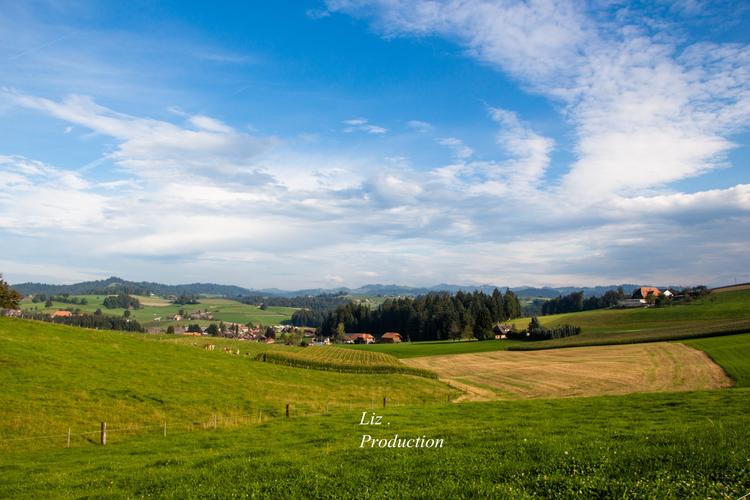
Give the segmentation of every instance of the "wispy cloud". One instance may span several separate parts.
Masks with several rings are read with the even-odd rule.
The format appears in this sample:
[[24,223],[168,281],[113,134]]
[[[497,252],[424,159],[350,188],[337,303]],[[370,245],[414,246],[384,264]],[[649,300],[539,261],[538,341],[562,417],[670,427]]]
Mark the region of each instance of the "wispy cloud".
[[457,138],[453,137],[445,137],[437,140],[437,143],[444,146],[447,146],[453,150],[455,156],[459,159],[466,159],[472,156],[474,153],[473,149],[465,145],[463,141]]
[[427,122],[418,120],[411,120],[407,122],[407,126],[416,131],[422,133],[429,133],[434,129],[433,125]]
[[348,126],[344,128],[344,132],[349,133],[359,131],[365,132],[369,134],[385,134],[389,130],[384,127],[369,123],[367,119],[361,118],[355,118],[343,121],[343,123]]

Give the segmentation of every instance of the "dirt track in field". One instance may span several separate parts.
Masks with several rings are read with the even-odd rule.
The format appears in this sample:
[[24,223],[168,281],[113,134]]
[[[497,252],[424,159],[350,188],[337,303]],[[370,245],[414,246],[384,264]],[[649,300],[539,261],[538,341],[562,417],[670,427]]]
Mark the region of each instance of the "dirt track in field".
[[679,343],[648,343],[630,345],[585,347],[523,352],[506,351],[421,357],[401,360],[408,365],[436,371],[442,380],[465,393],[455,401],[475,401],[497,399],[515,399],[587,396],[641,392],[663,392],[714,389],[732,386],[733,381],[703,352]]

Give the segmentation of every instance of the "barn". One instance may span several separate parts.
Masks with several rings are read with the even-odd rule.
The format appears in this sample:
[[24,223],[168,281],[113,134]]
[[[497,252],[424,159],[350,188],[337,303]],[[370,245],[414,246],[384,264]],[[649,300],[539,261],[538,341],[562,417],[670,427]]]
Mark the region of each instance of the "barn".
[[403,340],[400,334],[396,332],[387,332],[381,336],[380,342],[385,343],[399,343]]

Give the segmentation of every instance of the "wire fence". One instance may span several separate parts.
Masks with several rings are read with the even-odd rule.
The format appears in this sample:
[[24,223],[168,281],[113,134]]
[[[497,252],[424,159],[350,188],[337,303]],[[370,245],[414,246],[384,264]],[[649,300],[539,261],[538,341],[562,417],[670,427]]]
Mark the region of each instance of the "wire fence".
[[280,408],[263,407],[241,414],[215,412],[197,418],[185,419],[163,419],[157,423],[126,423],[116,420],[113,427],[109,427],[105,421],[98,422],[98,430],[88,430],[92,427],[82,428],[80,424],[68,426],[67,432],[12,437],[0,437],[0,451],[15,451],[27,449],[66,448],[87,445],[107,445],[121,441],[128,436],[142,436],[152,434],[160,434],[166,438],[172,435],[216,429],[226,429],[259,425],[282,418],[323,416],[345,411],[365,411],[386,408],[425,405],[429,401],[424,398],[400,400],[386,396],[378,397],[372,396],[369,406],[360,401],[350,403],[330,402],[316,409],[303,405],[288,403]]

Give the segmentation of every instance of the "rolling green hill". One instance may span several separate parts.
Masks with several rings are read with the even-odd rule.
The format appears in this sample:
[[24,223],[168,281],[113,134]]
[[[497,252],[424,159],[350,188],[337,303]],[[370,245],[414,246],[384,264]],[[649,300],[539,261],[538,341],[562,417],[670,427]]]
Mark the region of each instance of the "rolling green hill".
[[[750,371],[750,334],[688,341],[705,351],[739,382],[736,388],[715,391],[480,403],[446,404],[453,392],[436,381],[405,375],[344,374],[286,367],[252,361],[245,353],[298,352],[302,349],[216,339],[213,353],[200,348],[209,340],[85,330],[58,325],[0,318],[0,498],[78,497],[200,497],[252,496],[264,498],[330,498],[334,496],[377,498],[579,497],[738,498],[750,489],[750,389],[746,388]],[[361,448],[364,434],[380,439],[423,437],[444,440],[443,448]],[[411,404],[373,410],[383,417],[383,427],[359,425],[361,417],[386,390],[389,399]],[[96,445],[98,422],[106,419],[111,428],[108,447]],[[74,427],[71,449],[64,448],[67,427]],[[282,418],[285,402],[292,402],[291,418]],[[242,356],[225,354],[222,347],[240,348]],[[49,438],[22,440],[34,435],[53,435]],[[262,424],[254,417],[259,409],[264,413]]]
[[[687,305],[680,305],[658,308],[648,308],[599,310],[544,316],[539,317],[542,326],[552,326],[569,324],[581,327],[582,333],[576,336],[550,341],[527,343],[519,347],[515,345],[512,349],[533,349],[593,345],[599,345],[659,341],[746,332],[750,332],[750,289],[713,294],[700,301]],[[527,327],[530,318],[520,318],[513,322],[519,330]]]
[[[192,321],[187,319],[177,322],[168,320],[167,316],[176,314],[183,308],[187,314],[200,310],[207,310],[213,314],[216,322],[220,321],[269,325],[277,325],[291,318],[295,308],[270,306],[264,311],[254,305],[244,304],[233,300],[221,298],[200,298],[200,304],[192,305],[176,305],[160,297],[144,296],[135,296],[140,302],[142,307],[131,311],[131,317],[147,327],[159,327],[165,329],[171,325],[184,325],[190,323],[198,323],[206,327],[211,321]],[[77,295],[76,298],[85,298],[88,303],[83,305],[55,302],[47,309],[44,302],[34,304],[28,296],[20,303],[23,309],[50,313],[59,309],[78,308],[85,312],[92,313],[100,308],[104,314],[119,316],[123,315],[124,309],[120,308],[107,309],[102,305],[106,295]]]
[[[620,344],[672,340],[742,332],[750,332],[750,289],[712,294],[705,300],[688,305],[654,308],[599,310],[544,316],[539,318],[543,326],[570,324],[582,327],[582,334],[560,340],[535,342],[503,340],[480,341],[443,341],[391,344],[345,345],[346,348],[381,352],[401,358],[482,352],[511,349],[525,350],[595,345]],[[511,321],[519,330],[527,328],[530,318],[521,318]]]
[[[186,338],[88,330],[41,322],[0,318],[0,418],[0,440],[41,435],[58,435],[72,428],[75,435],[97,429],[100,421],[107,421],[111,427],[154,425],[164,421],[201,424],[209,421],[215,413],[225,420],[262,411],[265,416],[281,415],[289,402],[295,414],[319,414],[336,408],[367,407],[386,396],[392,404],[418,404],[447,400],[456,392],[435,380],[397,374],[367,375],[296,369],[252,360],[256,354],[267,349],[283,352],[297,349],[238,341]],[[241,352],[240,356],[228,354],[222,349],[226,346]],[[210,342],[216,344],[215,351],[206,351],[201,347]]]

